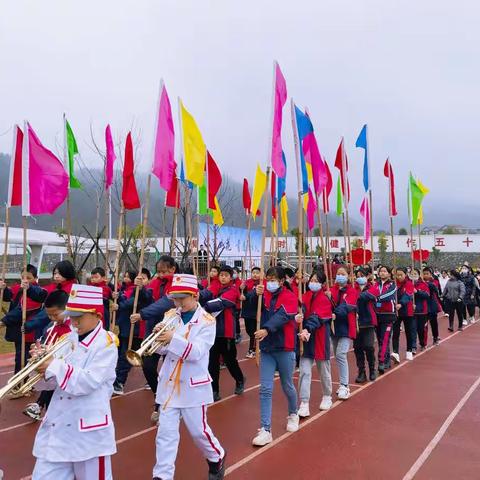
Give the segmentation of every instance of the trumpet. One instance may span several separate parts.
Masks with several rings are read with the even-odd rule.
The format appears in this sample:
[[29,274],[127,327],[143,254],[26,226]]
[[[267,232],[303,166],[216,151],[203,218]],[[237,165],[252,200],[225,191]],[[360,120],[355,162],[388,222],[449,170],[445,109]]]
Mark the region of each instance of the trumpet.
[[133,350],[131,349],[126,352],[126,357],[128,361],[132,366],[137,367],[142,366],[143,362],[142,356],[151,356],[159,348],[166,345],[166,343],[159,340],[159,337],[165,332],[175,330],[178,324],[178,318],[176,312],[161,322],[161,328],[157,331],[152,333],[146,338],[142,342],[138,350]]
[[30,359],[25,367],[9,379],[6,385],[0,389],[0,401],[8,394],[10,393],[16,396],[22,396],[29,392],[36,383],[42,379],[43,375],[37,372],[35,370],[47,360],[56,357],[59,352],[67,346],[70,346],[70,351],[62,358],[67,358],[73,350],[73,344],[71,340],[67,338],[68,334],[62,337],[52,346],[39,356]]

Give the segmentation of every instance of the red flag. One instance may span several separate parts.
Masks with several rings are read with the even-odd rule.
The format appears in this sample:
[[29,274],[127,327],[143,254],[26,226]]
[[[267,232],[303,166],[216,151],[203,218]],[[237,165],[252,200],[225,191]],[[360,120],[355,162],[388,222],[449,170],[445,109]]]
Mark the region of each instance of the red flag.
[[276,185],[277,183],[275,171],[274,172],[272,168],[271,177],[271,197],[272,209],[271,207],[272,218],[277,221],[277,210],[276,189]]
[[166,192],[165,203],[166,206],[179,208],[180,206],[180,197],[178,189],[179,185],[178,179],[177,178],[175,173],[172,178],[171,183],[170,189]]
[[215,198],[219,191],[222,183],[222,176],[220,171],[215,161],[211,155],[209,151],[207,151],[207,162],[206,169],[207,167],[208,189],[208,208],[212,210],[216,210]]
[[329,205],[329,196],[332,190],[333,186],[333,182],[331,172],[329,168],[328,164],[325,159],[322,158],[323,161],[325,166],[327,177],[327,183],[324,190],[323,191],[323,209],[325,214],[328,214],[330,210]]
[[248,180],[244,177],[243,186],[243,207],[246,211],[246,215],[250,213],[251,205],[251,198],[249,190]]
[[141,208],[140,202],[137,190],[134,174],[134,166],[133,145],[131,136],[131,132],[129,132],[126,140],[123,177],[122,200],[124,208],[128,210]]
[[349,203],[350,197],[350,188],[348,180],[348,161],[344,146],[344,139],[342,138],[336,154],[335,167],[339,170],[341,178],[341,182],[342,190],[343,195],[345,204]]
[[392,217],[397,215],[396,201],[395,196],[395,186],[394,173],[391,165],[387,157],[384,168],[384,176],[389,179],[389,215]]
[[114,150],[113,138],[112,137],[110,125],[107,125],[105,132],[106,151],[105,172],[105,187],[108,191],[113,182],[114,170],[113,172],[114,163],[116,158]]
[[22,205],[22,155],[23,133],[19,126],[15,124],[14,128],[13,149],[10,164],[10,170],[8,192],[7,206],[9,207]]

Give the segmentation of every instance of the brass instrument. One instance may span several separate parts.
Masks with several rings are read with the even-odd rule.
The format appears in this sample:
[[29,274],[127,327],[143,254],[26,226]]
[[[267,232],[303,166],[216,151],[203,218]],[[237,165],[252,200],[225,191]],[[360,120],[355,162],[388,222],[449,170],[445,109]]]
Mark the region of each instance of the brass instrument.
[[10,393],[16,396],[22,396],[28,393],[35,384],[43,378],[43,374],[36,372],[36,369],[47,360],[54,357],[69,344],[71,344],[71,351],[66,355],[62,357],[65,358],[73,351],[73,345],[67,334],[59,339],[59,341],[49,348],[42,354],[37,357],[30,359],[25,367],[9,379],[6,385],[0,389],[0,401],[8,394]]
[[137,367],[142,366],[143,362],[142,357],[152,355],[159,348],[167,344],[157,339],[165,332],[176,329],[179,320],[176,312],[169,316],[160,323],[161,327],[158,331],[151,333],[148,337],[143,340],[139,349],[135,350],[130,349],[126,353],[126,357],[128,361],[132,366]]

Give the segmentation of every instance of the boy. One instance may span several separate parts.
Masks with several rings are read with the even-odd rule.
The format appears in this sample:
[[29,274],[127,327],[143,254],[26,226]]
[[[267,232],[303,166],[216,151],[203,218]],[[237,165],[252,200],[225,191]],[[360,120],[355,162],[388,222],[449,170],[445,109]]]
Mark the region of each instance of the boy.
[[244,320],[245,327],[246,331],[249,336],[249,348],[245,358],[255,358],[255,338],[254,334],[256,330],[257,301],[255,296],[249,295],[253,292],[260,281],[260,267],[253,267],[251,271],[251,278],[246,280],[246,281],[243,285],[242,294],[240,298],[242,305],[241,316]]
[[[158,431],[156,438],[156,463],[153,470],[154,480],[170,480],[174,478],[175,462],[180,437],[179,423],[182,418],[195,444],[199,447],[207,461],[209,469],[209,480],[220,480],[224,478],[225,463],[225,452],[207,423],[207,405],[213,402],[211,385],[211,380],[208,371],[209,351],[215,340],[215,319],[198,305],[198,289],[197,278],[191,274],[174,275],[173,283],[170,289],[170,295],[177,310],[171,310],[166,316],[178,316],[176,328],[164,332],[159,339],[167,345],[161,348],[158,353],[166,356],[159,374],[158,381],[162,387],[157,391],[156,401],[161,406]],[[160,323],[155,329],[161,329]],[[169,381],[175,377],[175,382]]]
[[[68,295],[62,291],[55,291],[48,295],[44,305],[45,311],[49,319],[54,324],[47,330],[43,344],[47,348],[52,346],[64,335],[73,332],[70,320],[65,318],[63,315],[68,299]],[[36,421],[40,420],[43,409],[47,410],[53,394],[53,389],[47,387],[49,385],[43,385],[44,389],[41,392],[36,402],[28,404],[23,412],[26,415]],[[43,388],[38,383],[35,389]]]
[[[102,327],[103,302],[102,289],[98,287],[75,284],[72,288],[64,315],[70,318],[74,331],[67,336],[71,342],[65,348],[63,354],[46,360],[37,368],[38,372],[44,374],[46,380],[53,382],[56,386],[48,411],[36,435],[33,451],[36,462],[31,480],[54,480],[72,478],[79,480],[89,480],[95,478],[112,479],[110,456],[116,452],[115,434],[110,407],[110,403],[117,359],[117,339],[113,333],[105,331]],[[44,353],[44,348],[36,346],[32,350],[32,357]]]
[[104,327],[106,330],[110,330],[110,301],[112,298],[112,291],[107,281],[106,276],[105,270],[101,267],[96,267],[91,271],[90,284],[98,287],[102,288],[103,295],[104,313],[103,317]]

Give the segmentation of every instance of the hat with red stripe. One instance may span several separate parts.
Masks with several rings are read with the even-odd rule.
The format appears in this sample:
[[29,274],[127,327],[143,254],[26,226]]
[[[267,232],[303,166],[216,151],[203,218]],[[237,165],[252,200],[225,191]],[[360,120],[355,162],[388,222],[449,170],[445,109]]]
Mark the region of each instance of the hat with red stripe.
[[103,297],[103,291],[101,287],[88,285],[74,284],[72,286],[64,315],[71,317],[77,317],[87,313],[96,313],[103,317],[104,312]]
[[189,295],[195,295],[199,293],[197,277],[193,275],[187,274],[175,274],[173,277],[172,283],[169,289],[168,294],[171,298],[183,298]]

